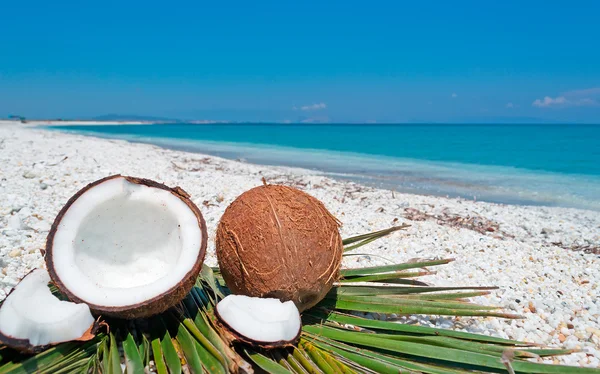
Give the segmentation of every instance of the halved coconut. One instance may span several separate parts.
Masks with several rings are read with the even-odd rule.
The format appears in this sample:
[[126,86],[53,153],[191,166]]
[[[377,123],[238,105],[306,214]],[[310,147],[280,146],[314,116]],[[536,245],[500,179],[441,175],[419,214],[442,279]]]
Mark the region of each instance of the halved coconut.
[[241,295],[229,295],[219,302],[216,307],[216,315],[235,337],[239,341],[264,348],[274,348],[292,344],[298,339],[301,331],[301,316],[293,301],[282,302],[278,299],[252,297]]
[[94,313],[124,318],[138,318],[157,314],[173,306],[185,297],[192,287],[201,269],[206,250],[207,240],[206,225],[200,212],[187,193],[178,187],[174,188],[146,179],[114,175],[89,184],[72,197],[58,215],[48,235],[46,246],[46,263],[51,277],[59,289],[73,301],[87,303]]
[[48,346],[72,340],[89,340],[94,336],[91,332],[94,323],[94,319],[87,304],[78,304],[66,301],[62,301],[52,294],[48,286],[50,279],[48,272],[44,269],[36,269],[27,275],[11,292],[4,301],[0,309],[0,342],[20,351],[31,353],[39,352]]

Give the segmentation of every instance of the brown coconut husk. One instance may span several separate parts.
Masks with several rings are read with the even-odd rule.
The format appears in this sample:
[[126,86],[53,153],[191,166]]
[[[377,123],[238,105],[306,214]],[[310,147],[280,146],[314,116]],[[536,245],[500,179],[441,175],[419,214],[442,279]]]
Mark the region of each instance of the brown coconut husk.
[[[116,174],[99,180],[89,184],[72,196],[58,214],[52,226],[47,238],[45,252],[45,260],[50,277],[60,291],[72,301],[89,305],[91,311],[95,314],[127,319],[142,318],[161,313],[180,302],[189,292],[195,283],[202,268],[207,246],[207,230],[205,222],[199,209],[192,201],[189,194],[179,187],[171,188],[163,184],[147,179],[120,175]],[[64,286],[54,268],[53,259],[53,240],[59,225],[65,213],[77,199],[90,189],[106,181],[123,176],[129,182],[161,189],[168,191],[177,197],[189,207],[197,218],[202,235],[201,247],[196,261],[193,267],[179,282],[166,292],[142,303],[119,307],[104,306],[88,303],[74,295]]]
[[226,210],[218,226],[216,238],[216,252],[221,272],[227,285],[233,293],[257,297],[278,298],[283,301],[292,300],[301,312],[320,302],[339,278],[339,271],[342,259],[343,245],[339,230],[340,223],[325,207],[319,200],[299,190],[290,187],[278,185],[264,185],[252,189],[239,196]]

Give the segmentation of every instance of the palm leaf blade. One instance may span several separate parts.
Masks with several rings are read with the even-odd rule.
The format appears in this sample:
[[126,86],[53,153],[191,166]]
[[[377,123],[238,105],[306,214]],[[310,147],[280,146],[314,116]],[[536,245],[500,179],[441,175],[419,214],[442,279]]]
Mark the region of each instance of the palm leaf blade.
[[195,341],[190,334],[183,324],[179,324],[176,339],[178,343],[182,350],[185,357],[186,363],[191,371],[195,373],[199,373],[203,372],[203,365],[195,344]]
[[109,341],[108,360],[108,367],[105,368],[108,374],[122,374],[120,355],[119,350],[118,352],[117,342],[114,335],[111,332]]
[[277,363],[261,354],[250,350],[246,350],[246,353],[250,360],[260,367],[262,369],[269,373],[278,374],[293,374],[292,372],[286,369]]
[[156,338],[151,341],[152,350],[153,358],[155,364],[156,370],[158,374],[168,374],[167,367],[164,358],[161,344],[160,339]]
[[327,314],[310,310],[309,314],[317,313],[317,317],[325,321],[330,321],[342,324],[347,324],[365,328],[386,331],[392,331],[420,336],[445,336],[460,339],[477,341],[507,345],[522,346],[531,346],[531,343],[522,342],[489,336],[458,331],[441,329],[424,326],[420,326],[397,323],[385,321],[375,320],[345,314],[335,311]]
[[162,318],[156,318],[157,325],[155,327],[159,332],[161,348],[163,353],[164,360],[169,372],[175,374],[182,374],[182,368],[181,361],[173,342],[172,338],[170,335]]
[[127,373],[138,374],[144,374],[144,365],[142,359],[132,335],[128,332],[126,339],[122,342],[123,349],[125,356],[125,364]]
[[347,269],[341,269],[341,277],[346,278],[353,276],[362,276],[394,272],[411,269],[420,268],[424,268],[428,266],[434,266],[447,264],[453,261],[453,259],[443,259],[439,260],[432,260],[416,262],[403,263],[399,264],[370,267]]

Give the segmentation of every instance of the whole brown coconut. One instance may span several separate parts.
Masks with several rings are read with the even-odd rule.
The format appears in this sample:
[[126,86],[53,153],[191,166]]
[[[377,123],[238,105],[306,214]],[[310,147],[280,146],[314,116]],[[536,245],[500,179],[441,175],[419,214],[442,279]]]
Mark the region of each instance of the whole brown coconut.
[[226,210],[218,226],[216,238],[216,252],[221,272],[227,285],[233,293],[257,297],[267,297],[278,298],[283,301],[292,300],[300,311],[308,309],[322,300],[338,278],[343,252],[342,240],[338,230],[340,223],[325,207],[319,200],[299,190],[290,187],[278,185],[264,185],[250,190],[239,196]]

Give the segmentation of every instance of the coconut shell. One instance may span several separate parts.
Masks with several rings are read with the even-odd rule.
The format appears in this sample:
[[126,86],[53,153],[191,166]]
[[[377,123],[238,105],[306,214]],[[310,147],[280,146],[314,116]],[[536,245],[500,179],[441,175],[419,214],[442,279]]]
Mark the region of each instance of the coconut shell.
[[[53,224],[46,240],[45,257],[47,267],[50,277],[60,291],[72,301],[79,303],[86,303],[94,314],[127,319],[141,318],[151,316],[162,312],[177,304],[187,295],[195,283],[202,268],[207,246],[207,230],[205,222],[199,209],[192,201],[189,194],[179,187],[170,188],[163,184],[147,179],[125,176],[117,174],[101,179],[89,184],[72,196],[58,214]],[[192,269],[182,278],[180,282],[164,293],[141,303],[119,307],[104,306],[88,303],[74,295],[61,281],[55,270],[53,262],[53,240],[62,218],[74,202],[81,196],[90,189],[108,180],[123,177],[129,182],[168,191],[180,199],[192,210],[198,221],[202,236],[201,247],[196,261]]]
[[[37,354],[59,344],[67,342],[67,341],[58,342],[50,344],[36,346],[31,344],[28,339],[15,338],[5,334],[0,331],[0,344],[3,344],[19,352],[26,354]],[[95,338],[97,330],[106,322],[100,322],[97,320],[86,330],[82,336],[71,341],[85,342]]]
[[0,331],[0,343],[17,351],[24,354],[36,354],[41,352],[53,346],[51,345],[34,346],[30,343],[28,339],[21,339],[12,337],[4,334]]
[[216,252],[221,272],[226,283],[233,293],[256,297],[278,298],[282,301],[292,300],[301,312],[315,305],[322,300],[338,278],[343,252],[342,240],[339,231],[339,222],[325,207],[319,200],[299,190],[290,187],[278,185],[264,185],[250,190],[239,196],[226,210],[218,226],[216,237]]

